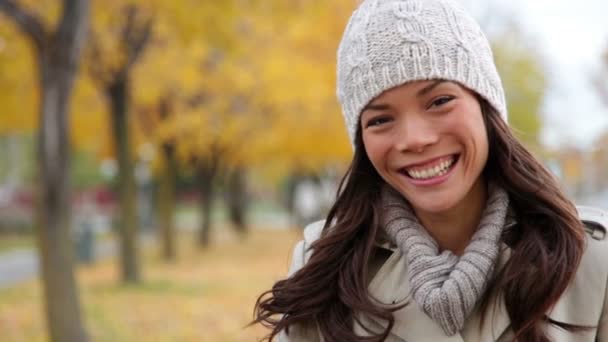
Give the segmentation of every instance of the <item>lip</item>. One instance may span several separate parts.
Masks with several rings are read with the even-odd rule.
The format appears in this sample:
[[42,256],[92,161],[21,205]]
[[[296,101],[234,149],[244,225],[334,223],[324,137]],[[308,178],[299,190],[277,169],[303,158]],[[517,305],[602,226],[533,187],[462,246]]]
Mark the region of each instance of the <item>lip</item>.
[[416,167],[422,167],[433,164],[434,163],[441,159],[446,159],[450,157],[456,157],[460,154],[458,153],[454,153],[452,154],[448,154],[434,158],[419,162],[415,163],[411,163],[406,165],[401,168],[402,170],[411,168]]
[[[415,186],[423,187],[434,186],[442,183],[446,181],[458,166],[460,162],[461,156],[457,155],[456,160],[447,173],[440,176],[429,179],[421,180],[412,178],[406,174],[405,167],[401,169],[400,174],[409,182]],[[428,161],[421,164],[411,164],[407,167],[411,167],[415,166],[428,164]],[[434,161],[451,155],[433,159],[429,161]]]

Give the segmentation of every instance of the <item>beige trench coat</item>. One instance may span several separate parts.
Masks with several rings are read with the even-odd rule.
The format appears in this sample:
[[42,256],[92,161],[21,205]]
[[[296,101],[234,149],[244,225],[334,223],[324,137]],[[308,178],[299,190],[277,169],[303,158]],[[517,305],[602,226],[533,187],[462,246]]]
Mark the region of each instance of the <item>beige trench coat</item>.
[[[580,265],[573,281],[552,310],[547,314],[554,320],[572,324],[596,327],[581,333],[571,333],[553,326],[548,326],[548,333],[552,341],[563,342],[608,341],[608,302],[607,298],[608,264],[608,239],[605,234],[608,227],[608,213],[588,207],[578,207],[581,220],[585,222],[588,230],[587,246]],[[395,324],[386,342],[413,342],[427,341],[431,342],[496,341],[502,342],[513,340],[513,334],[502,296],[495,291],[491,293],[493,299],[484,324],[480,329],[481,312],[475,310],[468,319],[463,330],[454,336],[446,336],[439,325],[433,321],[412,301],[406,307],[394,312]],[[384,248],[391,255],[378,263],[379,269],[368,286],[371,295],[386,304],[399,303],[411,299],[405,256],[396,248],[385,244],[377,248]],[[304,230],[304,239],[295,246],[289,276],[301,268],[311,255],[308,248],[312,242],[320,237],[323,225],[321,221],[310,225]],[[289,328],[289,337],[283,331],[279,336],[279,342],[323,341],[315,327],[294,326]],[[383,323],[367,317],[361,317],[362,323],[373,329],[381,329]],[[508,260],[510,253],[509,247],[503,244],[498,269]],[[355,325],[355,332],[363,337],[368,335],[362,327]]]

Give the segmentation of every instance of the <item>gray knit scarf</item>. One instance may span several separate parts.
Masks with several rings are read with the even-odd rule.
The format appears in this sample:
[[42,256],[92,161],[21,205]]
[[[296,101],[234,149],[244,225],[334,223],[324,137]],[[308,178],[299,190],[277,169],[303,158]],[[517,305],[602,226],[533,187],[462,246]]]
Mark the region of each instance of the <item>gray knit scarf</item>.
[[466,319],[485,291],[487,283],[493,272],[499,254],[500,238],[505,225],[509,202],[508,194],[501,188],[496,186],[489,187],[488,201],[478,228],[464,252],[460,257],[447,250],[440,252],[436,242],[419,222],[412,210],[401,194],[387,186],[382,191],[383,216],[382,223],[388,236],[401,250],[407,258],[408,274],[413,298],[426,314],[441,326],[445,333],[450,337],[462,329]]

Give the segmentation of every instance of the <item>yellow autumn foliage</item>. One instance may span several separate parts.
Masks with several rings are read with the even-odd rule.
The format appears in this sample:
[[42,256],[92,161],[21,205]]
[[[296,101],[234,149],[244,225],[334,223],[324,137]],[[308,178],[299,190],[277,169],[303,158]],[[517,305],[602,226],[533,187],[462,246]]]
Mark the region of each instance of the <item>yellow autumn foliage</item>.
[[38,94],[35,86],[36,82],[33,57],[30,50],[29,42],[21,37],[15,26],[10,22],[3,20],[0,23],[0,89],[0,104],[2,108],[0,115],[0,135],[32,132],[38,121],[37,109],[36,105]]
[[[166,142],[175,143],[180,159],[185,162],[207,156],[213,149],[221,151],[224,165],[245,165],[285,171],[296,168],[314,171],[348,163],[351,153],[335,94],[335,51],[347,17],[356,5],[355,0],[322,1],[212,1],[109,0],[92,2],[91,23],[91,38],[99,48],[94,59],[111,70],[125,61],[118,36],[127,4],[135,5],[153,20],[153,37],[132,76],[132,104],[130,118],[133,148],[151,142],[158,146]],[[0,49],[0,69],[21,71],[0,76],[2,84],[20,84],[0,96],[0,101],[8,111],[0,119],[2,129],[33,131],[37,123],[35,110],[36,96],[29,48],[12,26],[1,24],[0,34],[12,48],[8,51]],[[112,139],[106,98],[89,74],[93,61],[85,57],[75,89],[71,120],[72,140],[76,147],[94,153],[101,158],[113,157]],[[59,12],[58,2],[53,0],[24,0],[23,4],[50,22],[56,21]],[[158,111],[159,101],[169,98],[172,102],[171,117],[160,119]]]

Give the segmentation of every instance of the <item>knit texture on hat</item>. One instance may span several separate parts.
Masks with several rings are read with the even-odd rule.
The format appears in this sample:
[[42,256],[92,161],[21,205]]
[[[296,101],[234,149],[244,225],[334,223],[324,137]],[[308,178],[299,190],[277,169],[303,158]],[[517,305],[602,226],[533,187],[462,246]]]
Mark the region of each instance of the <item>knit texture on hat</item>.
[[487,39],[476,22],[456,3],[450,0],[365,0],[352,15],[346,28],[338,50],[337,63],[337,95],[342,107],[348,132],[353,145],[361,110],[372,100],[384,91],[411,81],[435,79],[443,79],[457,82],[476,92],[488,101],[506,121],[507,112],[503,87],[495,66],[491,49]]
[[436,242],[419,222],[409,205],[399,193],[389,187],[384,188],[382,193],[383,213],[382,224],[388,236],[402,251],[406,257],[411,291],[413,298],[426,314],[441,326],[445,333],[450,336],[455,334],[463,328],[466,319],[486,290],[486,286],[493,274],[499,255],[500,238],[506,224],[509,201],[508,194],[501,188],[494,186],[489,189],[489,196],[478,229],[460,257],[447,250],[440,252]]

